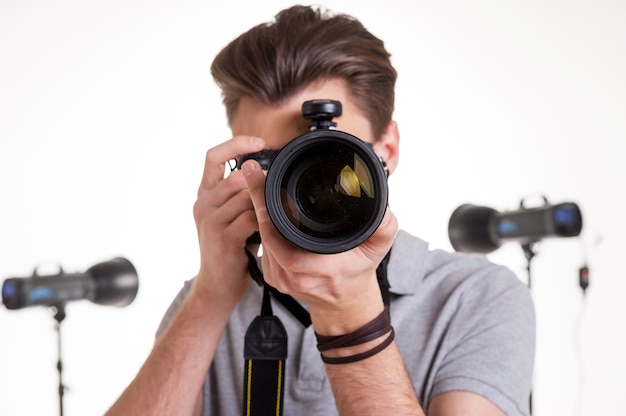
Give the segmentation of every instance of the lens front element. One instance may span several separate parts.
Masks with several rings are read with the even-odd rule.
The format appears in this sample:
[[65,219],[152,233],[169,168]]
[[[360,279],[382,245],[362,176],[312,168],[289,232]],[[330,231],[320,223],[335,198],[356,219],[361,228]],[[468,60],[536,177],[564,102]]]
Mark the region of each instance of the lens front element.
[[375,231],[383,217],[387,204],[387,183],[385,170],[370,146],[359,139],[344,132],[327,130],[310,132],[293,140],[276,157],[266,179],[266,202],[269,214],[276,227],[288,240],[306,250],[321,253],[335,253],[348,250],[361,244]]

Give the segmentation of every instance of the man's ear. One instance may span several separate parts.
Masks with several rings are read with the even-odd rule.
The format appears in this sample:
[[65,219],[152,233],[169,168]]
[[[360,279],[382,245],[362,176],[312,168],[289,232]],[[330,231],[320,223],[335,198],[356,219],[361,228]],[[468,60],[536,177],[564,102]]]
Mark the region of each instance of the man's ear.
[[386,127],[382,134],[380,139],[373,144],[375,153],[384,160],[391,175],[397,166],[399,159],[399,143],[400,139],[398,127],[395,121],[391,120]]

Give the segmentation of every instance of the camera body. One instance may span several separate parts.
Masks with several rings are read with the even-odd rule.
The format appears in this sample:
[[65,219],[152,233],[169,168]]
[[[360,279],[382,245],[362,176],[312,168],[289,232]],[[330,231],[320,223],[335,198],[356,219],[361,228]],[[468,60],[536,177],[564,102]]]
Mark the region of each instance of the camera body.
[[380,225],[388,203],[387,169],[385,163],[375,154],[372,145],[348,133],[336,130],[333,118],[342,115],[341,102],[330,100],[313,100],[304,102],[302,108],[303,117],[309,119],[309,131],[295,138],[280,150],[266,149],[259,152],[243,155],[237,159],[235,169],[239,169],[245,160],[254,159],[267,171],[265,186],[265,200],[269,216],[277,230],[291,243],[307,251],[323,254],[339,253],[356,247],[368,239]]
[[236,169],[240,169],[242,164],[247,160],[251,159],[257,161],[260,165],[263,170],[267,171],[275,158],[279,151],[277,150],[267,148],[258,152],[246,154],[241,156],[237,159],[236,165]]

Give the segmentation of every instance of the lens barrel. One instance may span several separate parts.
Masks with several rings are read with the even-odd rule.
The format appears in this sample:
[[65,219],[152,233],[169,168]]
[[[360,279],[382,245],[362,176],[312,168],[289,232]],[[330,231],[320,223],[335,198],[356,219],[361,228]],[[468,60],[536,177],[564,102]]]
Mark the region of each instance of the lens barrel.
[[349,250],[365,242],[378,227],[385,213],[388,202],[387,173],[383,163],[374,152],[371,145],[345,132],[328,129],[320,129],[306,133],[294,139],[277,153],[267,172],[265,187],[265,196],[268,213],[275,227],[287,240],[307,251],[324,254],[338,253]]

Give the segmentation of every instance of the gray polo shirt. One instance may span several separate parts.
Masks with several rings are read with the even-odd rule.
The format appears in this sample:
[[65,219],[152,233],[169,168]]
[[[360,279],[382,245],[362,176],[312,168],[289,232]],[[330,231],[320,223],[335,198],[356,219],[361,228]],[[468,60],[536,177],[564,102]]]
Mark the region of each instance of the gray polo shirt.
[[[459,390],[473,392],[487,398],[509,415],[527,415],[533,370],[535,342],[535,322],[534,307],[529,290],[509,269],[489,262],[485,256],[446,252],[441,250],[429,250],[427,243],[400,230],[394,244],[388,268],[391,297],[391,318],[396,334],[396,341],[416,393],[425,409],[433,397],[446,391]],[[337,411],[324,366],[317,350],[313,327],[305,328],[279,303],[273,302],[274,313],[281,319],[288,333],[289,355],[286,363],[284,409],[285,415],[336,415]],[[232,314],[218,346],[215,357],[204,384],[204,415],[242,415],[244,362],[243,355],[243,338],[249,323],[260,313],[262,289],[251,283],[249,290]],[[187,281],[167,312],[159,330],[167,324],[190,289],[192,281]]]

